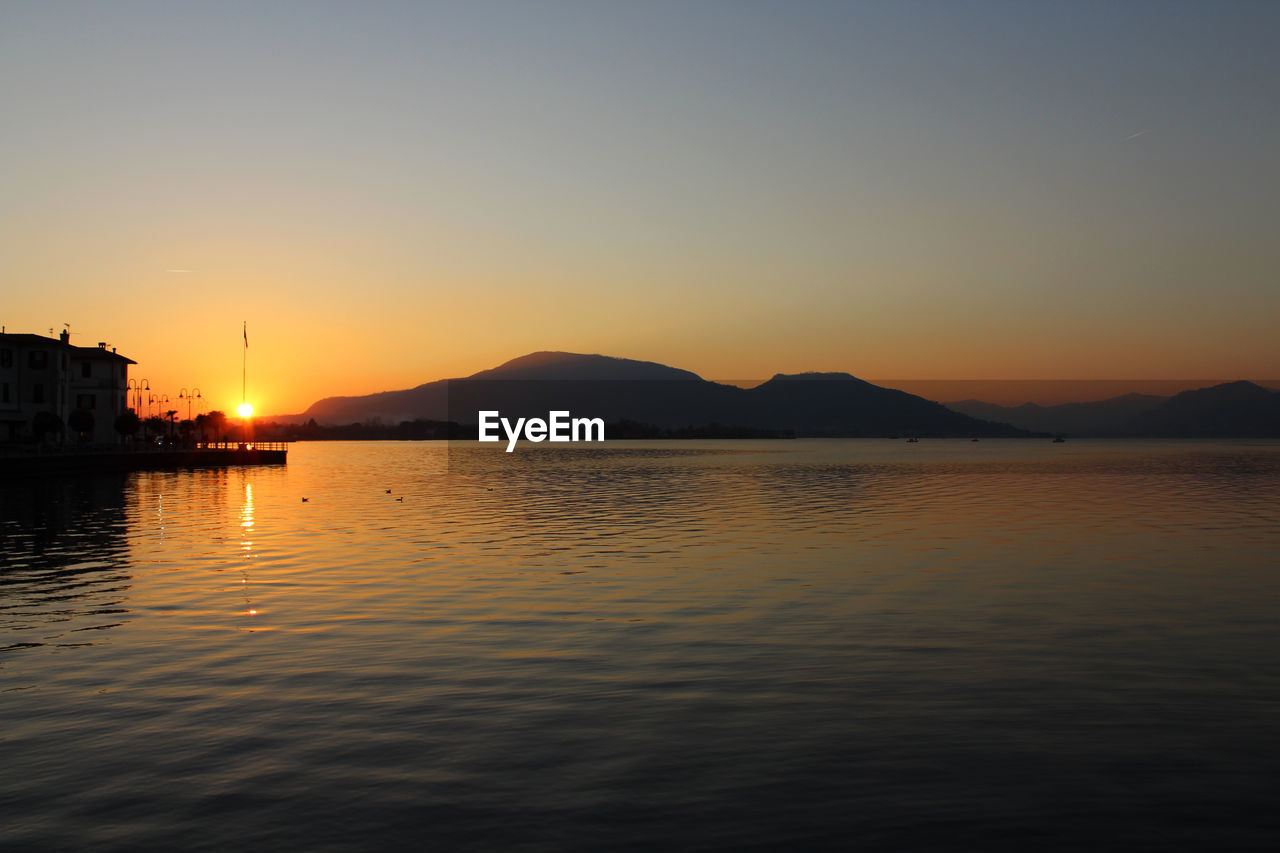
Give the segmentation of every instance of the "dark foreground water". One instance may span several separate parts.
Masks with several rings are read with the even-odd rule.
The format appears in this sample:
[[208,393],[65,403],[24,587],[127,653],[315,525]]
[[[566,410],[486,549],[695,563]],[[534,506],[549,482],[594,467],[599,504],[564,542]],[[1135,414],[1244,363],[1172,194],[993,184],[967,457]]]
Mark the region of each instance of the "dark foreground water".
[[0,849],[27,849],[895,849],[1274,849],[1280,830],[1275,804],[1280,745],[1280,444],[895,441],[612,443],[602,450],[452,448],[433,443],[295,444],[287,467],[134,474],[115,478],[0,485]]

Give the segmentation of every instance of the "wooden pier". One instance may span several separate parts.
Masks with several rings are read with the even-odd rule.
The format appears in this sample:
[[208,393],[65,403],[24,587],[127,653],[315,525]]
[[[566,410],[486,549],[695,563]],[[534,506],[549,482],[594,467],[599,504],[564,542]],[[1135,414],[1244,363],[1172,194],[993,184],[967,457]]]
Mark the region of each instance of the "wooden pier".
[[257,465],[282,465],[287,463],[288,442],[272,441],[248,441],[244,442],[201,442],[193,445],[94,449],[70,448],[41,448],[25,452],[7,453],[0,451],[0,477],[152,470],[170,470]]

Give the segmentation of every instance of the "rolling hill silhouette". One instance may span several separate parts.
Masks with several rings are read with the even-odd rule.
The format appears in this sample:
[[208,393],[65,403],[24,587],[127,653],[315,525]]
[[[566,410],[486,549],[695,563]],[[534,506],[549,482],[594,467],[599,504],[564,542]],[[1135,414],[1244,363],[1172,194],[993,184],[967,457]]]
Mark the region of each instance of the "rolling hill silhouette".
[[1099,401],[1045,406],[1032,403],[1009,407],[977,400],[969,400],[945,403],[948,408],[978,418],[1007,423],[1031,431],[1080,436],[1119,435],[1133,419],[1166,403],[1171,398],[1155,395],[1127,394]]
[[631,421],[670,429],[711,424],[792,432],[799,436],[1017,436],[1029,434],[1013,426],[977,419],[908,393],[877,386],[844,373],[779,374],[757,387],[748,389],[707,381],[691,372],[651,362],[562,352],[536,352],[461,379],[440,380],[409,389],[352,397],[332,397],[319,401],[292,419],[330,424],[377,420],[388,423],[419,419],[475,424],[479,410],[497,410],[507,417],[545,416],[549,410],[569,410],[576,416],[601,417],[607,422]]
[[1076,403],[1045,407],[1034,404],[1006,407],[975,400],[969,400],[946,404],[949,408],[972,416],[1005,422],[1028,430],[1078,436],[1119,437],[1190,437],[1213,438],[1242,437],[1280,437],[1280,393],[1248,381],[1237,381],[1182,392],[1172,397],[1132,394],[1091,403]]
[[1127,434],[1157,436],[1214,438],[1221,437],[1280,437],[1280,393],[1247,381],[1237,381],[1180,393],[1150,411],[1140,414],[1126,425]]
[[577,354],[557,351],[540,351],[512,359],[496,367],[478,372],[466,378],[474,380],[596,381],[675,381],[684,380],[703,381],[697,374],[657,363],[598,355]]

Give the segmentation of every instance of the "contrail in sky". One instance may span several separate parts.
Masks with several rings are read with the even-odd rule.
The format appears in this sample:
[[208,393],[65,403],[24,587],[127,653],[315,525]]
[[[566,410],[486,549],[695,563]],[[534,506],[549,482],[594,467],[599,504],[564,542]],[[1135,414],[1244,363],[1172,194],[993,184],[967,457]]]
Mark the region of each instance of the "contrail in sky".
[[1134,139],[1143,135],[1148,132],[1146,130],[1142,130],[1125,137],[1125,141],[1129,141]]

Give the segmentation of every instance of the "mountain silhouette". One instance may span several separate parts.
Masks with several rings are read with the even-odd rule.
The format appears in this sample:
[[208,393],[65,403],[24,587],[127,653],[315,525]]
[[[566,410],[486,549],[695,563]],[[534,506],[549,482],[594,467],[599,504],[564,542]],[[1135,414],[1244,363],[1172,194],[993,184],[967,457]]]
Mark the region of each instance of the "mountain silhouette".
[[1030,431],[1079,436],[1089,436],[1122,434],[1135,418],[1156,408],[1170,399],[1161,395],[1128,394],[1099,401],[1043,406],[1033,403],[1010,407],[976,400],[966,400],[944,404],[950,409],[978,418],[1008,423]]
[[[941,436],[1008,436],[1025,434],[1022,430],[950,411],[940,404],[902,391],[881,387],[844,373],[805,373],[792,375],[778,374],[765,383],[749,390],[752,411],[744,414],[744,425],[776,428],[788,426],[805,435],[840,436],[916,435]],[[791,419],[792,426],[778,422],[782,418]]]
[[375,421],[391,423],[418,419],[475,424],[479,410],[499,410],[504,417],[544,417],[549,410],[568,410],[575,416],[599,417],[610,423],[627,421],[669,428],[699,427],[707,424],[792,432],[799,436],[1016,436],[1028,434],[1017,427],[977,419],[908,393],[877,386],[844,373],[780,374],[750,390],[708,381],[691,372],[652,362],[564,352],[536,352],[463,378],[436,381],[405,390],[323,399],[291,419],[329,424]]
[[1127,432],[1134,435],[1184,437],[1280,437],[1280,393],[1247,381],[1237,381],[1177,394],[1159,406],[1134,418],[1127,426]]
[[697,374],[653,362],[597,355],[576,354],[558,351],[540,351],[512,359],[496,367],[478,372],[466,378],[477,380],[589,381],[594,380],[619,381],[677,381],[682,380],[703,381]]
[[1132,394],[1090,403],[1076,403],[1045,407],[1030,403],[1015,407],[1006,407],[975,400],[947,403],[948,408],[976,417],[1000,421],[1033,431],[1076,436],[1119,437],[1123,436],[1224,438],[1229,437],[1280,437],[1280,393],[1247,381],[1237,381],[1182,392],[1172,397]]

